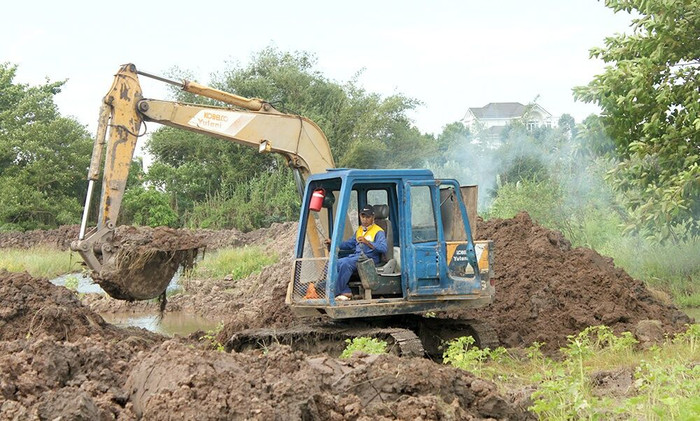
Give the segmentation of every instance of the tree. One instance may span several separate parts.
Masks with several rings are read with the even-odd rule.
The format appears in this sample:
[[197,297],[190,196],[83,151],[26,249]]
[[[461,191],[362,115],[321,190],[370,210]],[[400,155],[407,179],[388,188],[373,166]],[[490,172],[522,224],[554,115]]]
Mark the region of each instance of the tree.
[[[314,69],[316,58],[307,52],[282,52],[273,47],[268,47],[253,56],[251,61],[246,67],[233,62],[228,69],[215,75],[210,83],[213,87],[247,97],[263,98],[282,111],[307,117],[317,123],[327,136],[337,165],[362,168],[422,166],[424,160],[434,153],[434,140],[432,136],[420,134],[405,113],[419,104],[416,100],[397,94],[385,98],[368,92],[357,86],[357,77],[344,84],[331,81]],[[239,229],[250,229],[277,219],[277,215],[244,219],[230,213],[227,217],[210,206],[224,206],[229,209],[250,207],[251,183],[258,179],[261,186],[277,177],[268,177],[271,172],[279,172],[286,163],[277,155],[258,154],[256,150],[224,141],[172,128],[161,128],[154,133],[146,146],[154,160],[146,178],[160,189],[169,193],[180,215],[187,215],[209,226],[228,226],[233,222]],[[267,192],[268,200],[261,202],[261,212],[278,212],[286,218],[293,216],[285,206],[272,206],[277,197],[286,198],[295,191],[293,183],[276,183],[283,190]],[[221,105],[214,101],[180,92],[175,98],[180,101]]]
[[639,15],[632,23],[632,35],[619,34],[605,39],[605,48],[591,48],[591,57],[601,58],[609,65],[586,86],[574,88],[575,97],[583,101],[597,103],[603,110],[602,120],[607,132],[615,142],[621,160],[612,173],[612,181],[616,189],[625,196],[633,224],[630,228],[643,228],[664,238],[700,234],[700,88],[700,12],[700,0],[671,1],[659,0],[608,0],[605,4],[616,12],[623,11]]
[[53,228],[59,225],[79,222],[83,199],[87,185],[86,176],[93,142],[84,127],[74,120],[61,117],[53,100],[65,82],[47,82],[43,85],[35,86],[14,83],[17,67],[6,63],[0,65],[0,230]]
[[568,134],[568,138],[575,138],[577,134],[577,129],[574,117],[567,113],[561,115],[558,121],[558,127],[563,131]]

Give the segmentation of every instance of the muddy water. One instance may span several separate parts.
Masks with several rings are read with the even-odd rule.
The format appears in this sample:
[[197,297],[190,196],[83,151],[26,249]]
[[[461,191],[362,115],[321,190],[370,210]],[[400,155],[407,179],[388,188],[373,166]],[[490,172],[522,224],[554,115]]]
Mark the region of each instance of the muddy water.
[[[206,319],[196,315],[184,312],[168,312],[161,318],[157,313],[149,312],[129,312],[127,313],[104,313],[100,314],[107,322],[117,326],[124,327],[132,326],[146,329],[150,331],[169,336],[180,335],[187,335],[198,330],[208,331],[217,328],[218,322]],[[106,294],[98,284],[94,283],[90,277],[75,273],[60,276],[50,281],[55,285],[63,286],[77,282],[77,292],[83,294]],[[179,289],[179,274],[176,274],[167,290],[172,291]]]
[[144,328],[150,331],[162,334],[167,336],[182,335],[187,335],[198,330],[209,331],[214,330],[218,327],[216,322],[194,315],[182,312],[168,312],[162,318],[157,314],[137,314],[130,312],[128,313],[106,313],[101,315],[108,323],[122,327],[130,326]]

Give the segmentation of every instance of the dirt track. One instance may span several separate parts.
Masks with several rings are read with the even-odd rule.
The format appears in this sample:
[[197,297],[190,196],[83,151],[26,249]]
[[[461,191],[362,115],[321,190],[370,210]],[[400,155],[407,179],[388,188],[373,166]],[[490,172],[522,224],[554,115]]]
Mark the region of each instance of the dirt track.
[[[229,354],[211,350],[205,343],[189,338],[170,339],[141,330],[111,327],[96,313],[155,307],[155,303],[129,303],[103,298],[90,298],[81,303],[70,291],[24,274],[0,273],[0,419],[8,419],[139,419],[485,419],[529,419],[527,392],[503,396],[496,393],[494,385],[462,371],[425,360],[367,356],[341,361],[325,355],[311,356],[279,347],[266,354]],[[478,236],[495,240],[497,300],[492,306],[478,311],[478,316],[493,321],[505,346],[525,346],[534,341],[546,342],[549,351],[564,344],[567,336],[589,325],[606,324],[617,330],[634,330],[639,322],[651,318],[659,320],[666,332],[677,331],[688,319],[684,314],[654,298],[644,287],[595,251],[572,248],[560,234],[535,225],[525,213],[512,219],[479,222]],[[249,233],[207,231],[210,243],[217,245],[259,244],[276,250],[283,257],[280,262],[264,269],[261,273],[239,281],[195,280],[187,285],[188,295],[172,297],[168,309],[190,311],[228,321],[219,338],[223,342],[234,331],[251,327],[289,326],[297,322],[283,304],[296,224],[278,224],[266,230]],[[63,228],[52,233],[0,234],[0,246],[30,246],[37,242],[65,247],[60,237],[72,232],[73,228]]]

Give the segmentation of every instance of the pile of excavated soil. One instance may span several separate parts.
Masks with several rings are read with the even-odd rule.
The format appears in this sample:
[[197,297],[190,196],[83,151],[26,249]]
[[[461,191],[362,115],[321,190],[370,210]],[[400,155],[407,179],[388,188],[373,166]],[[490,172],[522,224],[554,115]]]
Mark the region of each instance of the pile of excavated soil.
[[272,348],[266,355],[230,354],[190,349],[180,344],[167,341],[138,362],[126,384],[135,414],[148,419],[317,419],[332,420],[355,419],[533,419],[524,409],[528,400],[512,403],[500,396],[492,383],[475,378],[467,372],[421,359],[402,359],[391,355],[373,356],[356,356],[345,362],[323,355],[313,357],[281,347]]
[[0,248],[6,248],[27,249],[33,247],[42,246],[66,250],[70,248],[70,243],[78,238],[79,232],[79,225],[66,225],[52,230],[36,230],[24,232],[0,232]]
[[120,329],[105,322],[102,317],[82,305],[73,292],[61,287],[55,286],[46,280],[33,278],[25,273],[10,273],[0,269],[0,419],[116,419],[119,414],[132,414],[124,409],[128,396],[123,386],[130,372],[130,360],[141,351],[148,350],[167,338],[136,328]]
[[0,296],[2,332],[0,343],[0,414],[2,419],[147,419],[151,420],[298,419],[534,419],[525,409],[529,403],[526,393],[501,396],[493,383],[479,379],[464,371],[421,359],[402,359],[392,356],[356,356],[344,362],[325,355],[308,356],[285,347],[272,347],[267,354],[230,354],[207,349],[202,344],[179,339],[170,340],[140,329],[122,329],[111,326],[78,302],[70,291],[24,274],[0,273]]
[[65,288],[53,286],[48,280],[33,278],[26,273],[12,273],[0,269],[0,340],[4,341],[17,339],[47,336],[55,340],[76,340],[85,336],[111,338],[125,334],[124,330],[119,330],[105,322],[102,317],[84,306],[74,293]]
[[527,213],[522,212],[512,219],[497,219],[480,222],[477,229],[478,239],[492,239],[495,246],[495,274],[496,294],[494,303],[488,307],[474,311],[459,313],[465,317],[476,317],[489,321],[496,330],[502,343],[508,347],[527,346],[535,342],[546,343],[544,349],[552,351],[566,345],[567,335],[574,335],[589,326],[608,325],[618,334],[624,331],[634,332],[637,324],[648,319],[660,321],[665,331],[669,333],[683,330],[683,325],[692,321],[674,306],[663,303],[654,297],[641,281],[633,279],[623,270],[614,266],[613,260],[587,248],[573,248],[561,233],[547,229],[533,222]]

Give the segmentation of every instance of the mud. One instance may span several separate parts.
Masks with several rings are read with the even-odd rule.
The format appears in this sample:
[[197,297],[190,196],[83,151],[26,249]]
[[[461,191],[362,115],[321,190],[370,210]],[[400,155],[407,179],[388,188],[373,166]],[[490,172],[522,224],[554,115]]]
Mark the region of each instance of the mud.
[[[229,354],[212,350],[211,339],[200,334],[187,338],[168,339],[139,329],[120,329],[106,323],[96,312],[156,309],[153,302],[128,303],[107,297],[78,300],[72,292],[28,275],[0,273],[0,419],[264,419],[533,419],[526,409],[530,390],[499,395],[493,384],[456,369],[420,359],[400,359],[392,355],[355,357],[343,362],[325,354],[309,355],[276,345],[263,352]],[[613,261],[585,248],[573,248],[560,233],[545,229],[532,221],[526,213],[509,220],[478,221],[478,237],[495,240],[497,296],[488,308],[448,316],[488,319],[498,332],[503,346],[524,347],[536,341],[545,343],[545,350],[553,351],[566,344],[566,337],[590,325],[607,324],[617,332],[632,331],[648,344],[678,330],[691,319],[654,296],[641,283],[614,266]],[[250,233],[202,231],[195,232],[210,247],[257,245],[280,254],[282,260],[243,280],[211,279],[187,280],[183,285],[186,293],[169,297],[168,309],[195,313],[227,322],[217,339],[222,343],[238,330],[261,327],[288,327],[300,323],[283,304],[297,224],[287,223]],[[628,373],[600,373],[595,379],[596,393],[615,396],[629,393]],[[64,244],[60,239],[34,234],[31,240],[22,240],[21,235],[10,236],[13,244]]]
[[400,359],[394,356],[356,356],[344,362],[323,354],[312,356],[292,351],[287,347],[271,347],[267,353],[232,354],[211,350],[211,343],[185,338],[168,339],[140,329],[120,329],[105,323],[102,318],[80,303],[71,291],[25,274],[12,274],[2,271],[0,275],[0,294],[2,333],[0,346],[0,420],[48,419],[103,420],[116,419],[182,420],[275,419],[512,419],[533,419],[522,403],[499,394],[494,384],[477,378],[464,371],[420,359]]

